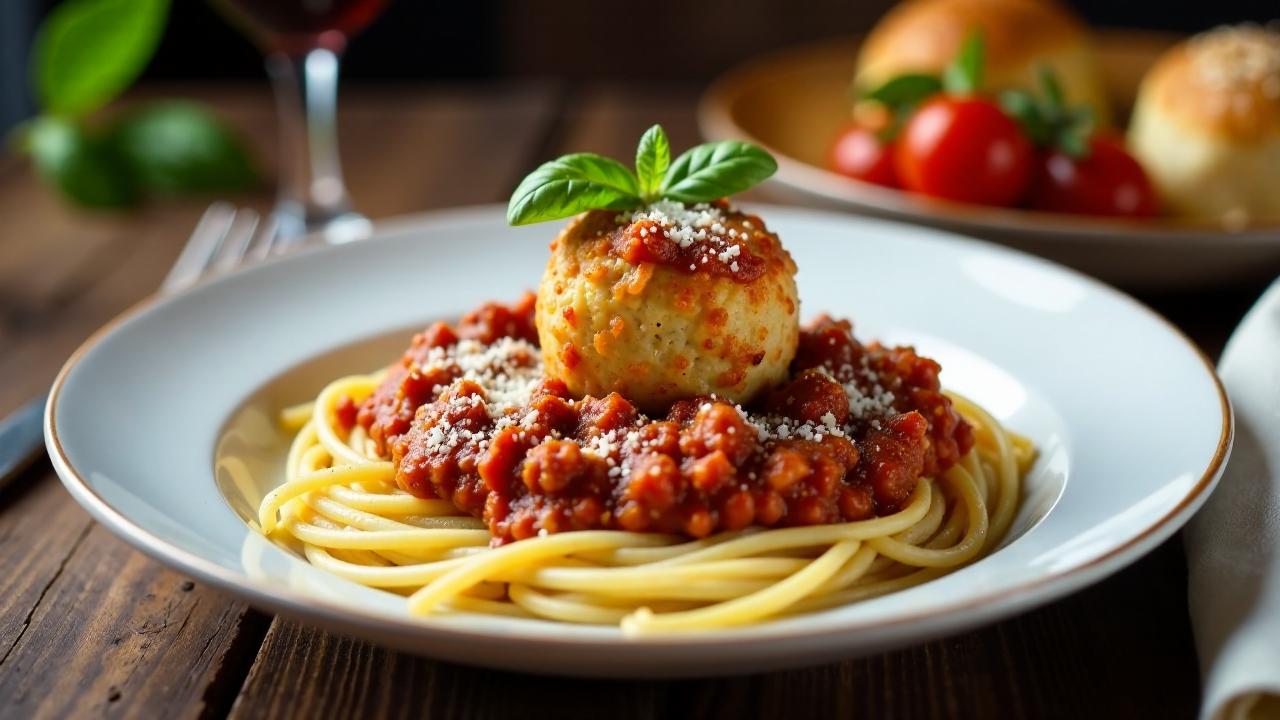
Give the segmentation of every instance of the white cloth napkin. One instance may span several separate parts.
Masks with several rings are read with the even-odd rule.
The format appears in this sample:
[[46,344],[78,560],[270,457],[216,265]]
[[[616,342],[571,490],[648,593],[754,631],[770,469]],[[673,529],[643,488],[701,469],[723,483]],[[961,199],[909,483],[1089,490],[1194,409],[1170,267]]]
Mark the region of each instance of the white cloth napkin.
[[1280,278],[1264,294],[1231,337],[1219,365],[1219,372],[1233,403],[1236,424],[1234,448],[1220,486],[1189,525],[1184,537],[1189,571],[1189,608],[1203,675],[1202,720],[1280,718]]

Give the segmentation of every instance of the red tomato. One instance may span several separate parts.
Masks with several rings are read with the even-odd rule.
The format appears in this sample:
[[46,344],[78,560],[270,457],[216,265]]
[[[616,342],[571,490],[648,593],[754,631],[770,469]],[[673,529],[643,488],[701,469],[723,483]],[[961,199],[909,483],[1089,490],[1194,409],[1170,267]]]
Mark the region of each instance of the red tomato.
[[882,140],[875,132],[860,126],[854,125],[845,130],[837,139],[832,149],[829,165],[837,172],[851,178],[885,186],[894,187],[898,186],[893,157],[893,145]]
[[905,188],[928,195],[957,201],[994,205],[1013,205],[1024,194],[1031,175],[1034,149],[1022,129],[993,102],[978,98],[938,96],[922,105],[906,124],[898,143],[896,166],[901,183]]
[[1135,217],[1149,217],[1157,213],[1157,203],[1152,185],[1140,164],[1128,153],[1120,139],[1109,136],[1094,136],[1090,141],[1090,153],[1085,159],[1074,159],[1057,150],[1044,153],[1039,160],[1030,196],[1030,207],[1046,211],[1095,215]]

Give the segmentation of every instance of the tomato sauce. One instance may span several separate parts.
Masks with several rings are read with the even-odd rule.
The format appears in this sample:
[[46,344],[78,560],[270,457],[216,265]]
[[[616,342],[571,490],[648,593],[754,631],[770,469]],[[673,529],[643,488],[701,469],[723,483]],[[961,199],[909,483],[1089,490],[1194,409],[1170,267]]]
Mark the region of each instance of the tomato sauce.
[[420,497],[442,498],[488,523],[496,544],[550,533],[597,528],[700,536],[754,525],[769,527],[811,525],[864,519],[900,510],[921,476],[935,476],[953,465],[973,444],[972,430],[940,390],[938,363],[905,349],[858,343],[848,322],[822,317],[803,330],[790,379],[745,409],[711,397],[678,400],[662,417],[648,418],[622,396],[572,398],[558,379],[538,378],[517,405],[500,405],[488,388],[463,376],[459,367],[422,366],[431,348],[445,348],[465,337],[491,344],[505,337],[536,344],[530,296],[511,307],[490,304],[463,318],[455,329],[440,323],[419,334],[376,392],[360,404],[354,418],[395,464],[398,486]]
[[663,265],[686,274],[700,274],[728,278],[741,283],[750,283],[764,276],[768,269],[767,259],[751,251],[762,243],[776,244],[776,237],[768,233],[760,217],[733,210],[725,199],[712,203],[683,206],[667,203],[656,203],[630,217],[603,212],[588,214],[585,233],[608,241],[609,252],[634,266]]
[[[640,220],[617,228],[610,235],[611,251],[631,264],[653,263],[666,265],[685,273],[705,272],[745,283],[751,282],[764,275],[767,267],[763,258],[741,249],[732,257],[714,247],[698,244],[684,246],[669,237],[669,231],[654,220]],[[741,242],[735,243],[740,249],[745,243],[750,231],[743,230]]]

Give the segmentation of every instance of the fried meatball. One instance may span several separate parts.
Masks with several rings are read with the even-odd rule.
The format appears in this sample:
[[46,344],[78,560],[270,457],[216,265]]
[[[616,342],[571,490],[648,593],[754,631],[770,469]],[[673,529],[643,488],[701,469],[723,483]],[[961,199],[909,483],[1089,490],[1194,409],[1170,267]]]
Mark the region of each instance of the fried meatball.
[[552,242],[550,258],[538,292],[536,319],[547,375],[562,380],[574,394],[600,396],[617,391],[648,412],[663,412],[674,400],[711,394],[741,403],[784,379],[797,346],[799,305],[793,260],[759,218],[729,209],[724,203],[689,206],[662,201],[636,212],[593,211],[578,217]]

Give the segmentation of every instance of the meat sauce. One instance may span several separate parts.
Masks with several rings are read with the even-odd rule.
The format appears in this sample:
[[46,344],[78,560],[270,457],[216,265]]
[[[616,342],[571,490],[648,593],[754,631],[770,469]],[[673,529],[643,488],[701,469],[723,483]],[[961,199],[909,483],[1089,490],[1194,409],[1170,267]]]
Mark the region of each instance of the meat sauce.
[[[535,293],[527,292],[514,304],[487,303],[462,317],[455,328],[439,321],[413,337],[410,345],[399,361],[391,366],[379,388],[359,406],[354,414],[354,421],[367,429],[380,454],[388,456],[390,441],[408,432],[418,408],[436,399],[438,386],[448,386],[459,374],[457,367],[434,367],[425,361],[431,349],[452,346],[462,339],[472,339],[488,344],[504,337],[517,338],[536,344],[537,334],[534,322]],[[344,401],[338,408],[339,422],[348,427],[355,426],[344,418]]]
[[803,330],[789,380],[745,409],[708,397],[677,401],[662,418],[647,418],[622,396],[571,398],[560,380],[533,379],[518,405],[497,406],[485,386],[465,376],[459,364],[439,362],[440,352],[468,339],[488,345],[510,337],[504,368],[529,373],[539,369],[531,294],[510,307],[491,303],[464,317],[455,328],[439,322],[419,335],[372,396],[337,413],[340,424],[365,427],[381,453],[396,463],[396,484],[418,497],[444,499],[488,523],[496,544],[554,532],[603,528],[700,536],[751,526],[799,526],[858,520],[894,512],[904,505],[921,476],[934,476],[950,467],[973,446],[972,431],[939,388],[939,364],[908,349],[858,343],[848,322],[822,317]]
[[[767,269],[765,259],[752,253],[748,248],[763,236],[764,222],[757,217],[730,210],[727,201],[721,200],[703,207],[711,211],[702,227],[674,228],[671,223],[648,218],[606,225],[600,232],[608,235],[611,253],[637,267],[645,263],[662,264],[688,274],[704,272],[743,283],[749,283],[763,276]],[[688,233],[681,243],[680,232]]]

